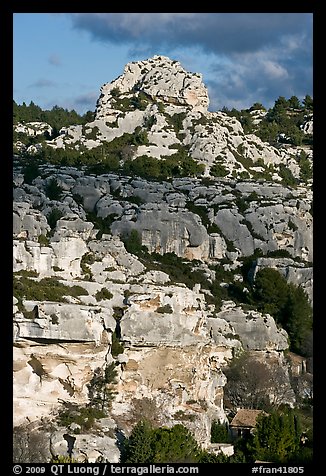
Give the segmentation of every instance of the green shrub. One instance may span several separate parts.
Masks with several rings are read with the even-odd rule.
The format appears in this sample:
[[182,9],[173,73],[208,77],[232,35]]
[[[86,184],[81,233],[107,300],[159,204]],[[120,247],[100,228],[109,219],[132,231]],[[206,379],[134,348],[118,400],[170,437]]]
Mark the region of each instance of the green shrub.
[[198,460],[198,463],[226,463],[230,462],[228,457],[222,453],[217,454],[213,453],[209,453],[209,452],[205,450],[200,453]]
[[214,163],[210,170],[210,174],[216,177],[225,177],[229,172],[223,165],[219,163]]
[[85,136],[87,139],[96,141],[99,130],[100,129],[96,126],[95,126],[91,128],[91,132],[84,132],[85,126],[83,126],[83,132]]
[[186,206],[187,209],[200,217],[203,224],[206,227],[212,226],[210,223],[210,222],[207,215],[207,208],[203,206],[196,205],[195,203],[191,201],[187,201]]
[[298,158],[298,162],[300,169],[300,179],[306,183],[309,180],[313,178],[313,174],[312,167],[307,155],[304,151],[301,151],[301,152]]
[[26,278],[31,277],[38,277],[38,275],[40,274],[33,270],[23,270],[23,269],[15,273],[16,274]]
[[167,304],[163,306],[157,308],[156,311],[158,313],[166,314],[170,314],[173,313],[173,310],[170,304]]
[[104,218],[97,217],[96,213],[94,212],[88,212],[86,215],[87,221],[89,221],[93,223],[95,228],[99,230],[96,236],[97,239],[101,239],[103,234],[106,234],[111,235],[111,224],[113,223],[117,216],[116,214],[111,214]]
[[254,166],[254,164],[251,158],[247,157],[245,157],[237,151],[236,150],[232,150],[232,153],[237,161],[241,163],[245,169],[249,169],[250,167]]
[[63,407],[58,414],[58,423],[62,426],[69,427],[73,423],[78,424],[83,432],[91,429],[94,425],[96,419],[102,418],[106,416],[105,412],[97,408],[90,406],[82,406],[80,407],[76,404],[69,402],[64,402]]
[[32,184],[34,179],[41,175],[41,173],[38,164],[35,160],[32,160],[26,164],[23,168],[22,171],[24,175],[24,181],[25,183],[30,185]]
[[173,115],[172,116],[166,115],[166,119],[168,123],[172,126],[177,136],[181,129],[183,129],[183,122],[186,117],[187,117],[187,113],[183,112],[179,113],[176,113]]
[[209,225],[208,224],[207,231],[209,234],[216,233],[222,235],[221,229],[215,224],[217,223],[213,223]]
[[164,103],[159,101],[160,102],[156,102],[158,108],[158,112],[162,114],[164,114],[165,110],[165,106]]
[[293,258],[289,251],[285,249],[277,249],[279,250],[268,251],[266,256],[268,257],[277,258],[289,258],[293,259]]
[[63,190],[58,184],[57,180],[55,178],[51,178],[51,179],[47,184],[45,188],[45,193],[47,197],[51,200],[56,200],[56,201],[60,200]]
[[124,352],[124,347],[122,343],[120,341],[117,335],[116,331],[112,334],[111,353],[113,357],[116,357]]
[[211,428],[211,442],[214,443],[228,443],[229,441],[228,427],[227,423],[225,424],[215,421],[213,421]]
[[292,187],[296,187],[298,182],[298,181],[293,175],[290,169],[285,166],[287,165],[281,164],[279,166],[279,174],[282,179],[282,184],[286,186]]
[[137,230],[133,229],[129,234],[123,237],[122,238],[122,242],[123,240],[126,249],[129,253],[137,255],[143,251],[141,236]]
[[38,236],[38,243],[42,244],[40,245],[43,246],[49,246],[50,242],[49,238],[43,234],[42,234]]
[[55,229],[57,222],[57,221],[63,217],[63,213],[61,210],[57,208],[53,208],[47,217],[47,221],[52,231]]
[[304,345],[306,339],[312,329],[312,309],[307,296],[303,289],[287,282],[285,278],[276,270],[267,268],[262,268],[256,275],[255,279],[253,297],[259,310],[265,313],[270,313],[275,319],[288,333],[290,341],[290,350],[300,354]]
[[248,207],[249,206],[248,201],[241,197],[237,197],[235,201],[237,207],[240,213],[244,213]]
[[84,254],[81,259],[80,266],[81,269],[86,278],[90,280],[92,279],[92,273],[90,267],[87,265],[91,265],[95,263],[95,257],[93,253],[89,252],[88,252]]
[[33,280],[23,276],[18,279],[15,275],[13,284],[14,288],[14,295],[19,299],[41,301],[66,302],[65,296],[76,296],[88,294],[83,287],[78,286],[67,286],[60,282],[55,277],[48,278],[44,278],[39,281]]
[[117,97],[121,94],[120,91],[118,87],[115,87],[111,89],[111,96],[113,97]]
[[298,452],[300,443],[300,427],[298,419],[293,410],[288,410],[280,413],[274,412],[268,415],[262,415],[258,417],[255,434],[253,440],[253,452],[256,459],[280,463],[284,463],[291,459],[293,455]]
[[198,461],[200,451],[197,443],[189,430],[180,424],[175,425],[171,428],[161,427],[157,428],[153,428],[147,420],[142,420],[135,425],[129,437],[123,442],[122,461],[124,463],[186,463]]
[[290,219],[288,222],[288,226],[290,230],[294,231],[294,232],[298,230],[297,224],[296,226]]
[[91,264],[91,265],[95,263],[95,257],[93,253],[91,252],[87,252],[82,256],[81,263],[87,264]]
[[101,290],[96,292],[95,297],[97,301],[104,300],[108,300],[112,299],[113,295],[107,288],[103,287]]
[[131,98],[130,102],[134,109],[138,109],[144,111],[146,108],[149,102],[148,98],[146,94],[142,92],[141,91],[138,95]]
[[57,272],[65,271],[63,269],[55,265],[54,267],[53,265],[53,269],[56,273]]
[[70,295],[74,297],[77,297],[83,295],[88,295],[88,291],[84,288],[81,286],[77,285],[73,285],[73,286],[67,288],[70,288]]

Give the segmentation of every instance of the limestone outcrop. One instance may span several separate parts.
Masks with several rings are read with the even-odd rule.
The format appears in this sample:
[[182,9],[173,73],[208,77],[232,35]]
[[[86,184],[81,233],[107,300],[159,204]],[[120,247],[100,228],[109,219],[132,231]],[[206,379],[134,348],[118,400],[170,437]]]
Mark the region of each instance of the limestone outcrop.
[[101,94],[97,104],[96,113],[96,120],[109,117],[111,111],[115,109],[113,100],[117,93],[128,94],[132,92],[142,91],[153,99],[157,99],[169,104],[181,106],[187,106],[194,110],[206,111],[209,103],[207,90],[202,81],[202,76],[197,73],[189,73],[183,69],[180,63],[163,56],[157,55],[148,60],[128,63],[125,67],[122,75],[115,80],[102,86],[101,90]]
[[[133,135],[137,138],[139,134],[146,135],[147,141],[139,143],[136,139],[121,154],[133,158],[146,156],[162,160],[172,156],[182,149],[194,160],[205,168],[205,176],[240,177],[257,180],[272,180],[276,182],[282,182],[282,166],[288,168],[296,179],[300,177],[299,155],[300,151],[283,147],[276,147],[264,142],[254,134],[245,134],[242,125],[235,117],[231,117],[222,111],[212,112],[208,111],[209,101],[207,87],[202,83],[202,74],[187,72],[179,62],[166,57],[157,55],[150,59],[127,64],[122,75],[110,82],[103,85],[97,103],[94,121],[81,125],[74,125],[60,129],[60,135],[50,140],[47,135],[46,145],[55,149],[76,148],[83,156],[84,152],[101,147],[116,139],[122,139],[127,134]],[[32,123],[28,125],[18,124],[14,129],[27,135],[44,133],[50,125]],[[312,119],[309,115],[304,125],[304,133],[312,134]],[[95,186],[92,190],[93,196],[87,199],[90,207],[98,195],[98,191]],[[43,145],[39,143],[28,147],[29,152],[36,153]],[[259,121],[263,117],[264,111],[254,111]],[[17,149],[24,149],[24,144],[17,144]],[[306,154],[312,163],[310,150]]]
[[[294,406],[296,396],[291,386],[291,365],[285,357],[290,338],[271,315],[259,312],[237,297],[247,292],[259,270],[265,267],[277,269],[288,281],[304,289],[312,302],[313,221],[311,183],[289,186],[284,179],[284,167],[300,179],[300,149],[271,146],[252,134],[246,136],[239,121],[224,112],[208,112],[208,93],[200,75],[185,71],[179,63],[163,56],[155,56],[149,60],[129,63],[120,77],[102,86],[93,122],[61,128],[59,136],[49,140],[53,130],[45,123],[29,123],[16,126],[15,133],[44,138],[33,148],[51,147],[67,154],[54,164],[38,163],[33,179],[25,174],[31,164],[14,156],[13,257],[14,285],[13,314],[14,348],[14,424],[38,432],[41,423],[53,455],[67,455],[72,441],[74,458],[91,462],[119,462],[119,442],[142,417],[155,424],[170,426],[180,423],[188,427],[203,448],[209,448],[212,421],[227,422],[224,395],[226,368],[240,353],[251,353],[281,372],[285,387],[282,403]],[[75,409],[87,408],[91,398],[90,386],[95,376],[107,370],[111,365],[116,377],[104,382],[106,390],[114,388],[109,416],[98,418],[85,434]],[[136,159],[145,164],[174,164],[176,169],[163,179],[155,166],[153,175],[120,172],[127,162],[131,171]],[[72,405],[72,421],[59,422],[58,415],[64,405]],[[95,172],[98,152],[108,168],[100,174]],[[304,132],[312,133],[311,118],[307,117]],[[265,111],[255,112],[252,117],[257,125]],[[80,151],[76,167],[69,153]],[[182,166],[190,172],[184,177],[179,171]],[[192,172],[199,164],[202,176]],[[304,160],[313,162],[310,150]],[[110,167],[110,159],[115,160],[114,172]],[[27,151],[23,143],[15,149]]]

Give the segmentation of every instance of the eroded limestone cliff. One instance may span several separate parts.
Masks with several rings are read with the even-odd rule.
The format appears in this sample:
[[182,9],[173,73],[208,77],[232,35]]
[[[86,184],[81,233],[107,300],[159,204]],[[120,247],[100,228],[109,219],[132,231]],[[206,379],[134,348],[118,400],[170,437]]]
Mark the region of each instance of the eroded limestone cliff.
[[[24,172],[27,164],[16,158],[14,169],[13,245],[15,290],[13,307],[14,327],[14,425],[54,421],[64,401],[84,407],[89,401],[89,385],[96,371],[114,363],[117,373],[110,417],[99,419],[94,430],[85,437],[76,423],[64,429],[55,424],[46,432],[55,454],[67,454],[67,445],[63,435],[67,431],[75,435],[74,454],[79,458],[86,455],[91,462],[100,458],[113,462],[119,461],[117,432],[128,435],[133,425],[144,416],[161,425],[185,424],[203,447],[209,446],[212,421],[227,421],[222,394],[227,380],[223,371],[230,361],[243,350],[256,353],[263,359],[270,355],[269,364],[285,368],[284,385],[291,389],[289,366],[283,355],[288,348],[288,335],[272,317],[227,299],[217,303],[211,285],[216,281],[221,289],[243,280],[241,273],[242,259],[253,256],[251,277],[264,267],[278,269],[288,281],[303,287],[312,301],[312,192],[308,186],[289,187],[281,184],[280,164],[286,165],[298,178],[297,151],[274,148],[254,136],[246,136],[239,122],[221,112],[208,113],[208,95],[200,75],[186,72],[179,63],[157,55],[150,60],[127,64],[122,76],[102,87],[94,122],[62,129],[59,137],[46,142],[53,149],[73,147],[90,150],[125,134],[133,134],[139,127],[147,131],[148,143],[132,148],[133,159],[146,155],[162,160],[174,154],[179,147],[186,147],[191,158],[204,165],[204,178],[185,177],[157,180],[111,173],[98,175],[90,173],[85,165],[79,167],[39,164],[39,174],[28,184]],[[172,252],[177,266],[184,260],[194,276],[201,276],[203,281],[196,283],[176,276],[158,258]],[[148,256],[126,250],[130,236],[139,237],[138,250],[144,246]],[[212,167],[222,163],[226,173],[221,179],[211,173]],[[34,135],[47,127],[34,125],[19,131]],[[49,196],[49,185],[56,183],[58,197]],[[293,404],[295,396],[289,390],[283,402]],[[257,175],[267,171],[268,177],[257,182]],[[179,116],[178,128],[170,119]],[[287,257],[276,257],[281,250]],[[119,351],[113,350],[118,339]],[[240,179],[245,171],[247,180]],[[262,256],[253,255],[259,249]]]

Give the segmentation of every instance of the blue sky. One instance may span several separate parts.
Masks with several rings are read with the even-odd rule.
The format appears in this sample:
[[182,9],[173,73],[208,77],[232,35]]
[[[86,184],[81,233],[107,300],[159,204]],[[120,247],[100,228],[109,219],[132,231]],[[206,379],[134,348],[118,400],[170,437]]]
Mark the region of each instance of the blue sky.
[[295,94],[300,100],[307,94],[313,96],[312,84],[313,80],[312,43],[313,13],[58,13],[14,13],[13,72],[13,92],[15,101],[19,104],[33,102],[46,109],[57,105],[83,113],[89,110],[94,110],[101,85],[113,80],[123,73],[124,66],[129,62],[147,59],[156,54],[167,56],[180,62],[187,71],[203,73],[203,80],[208,88],[210,100],[210,110],[214,111],[226,107],[246,108],[259,101],[266,107],[271,107],[279,96],[290,97]]

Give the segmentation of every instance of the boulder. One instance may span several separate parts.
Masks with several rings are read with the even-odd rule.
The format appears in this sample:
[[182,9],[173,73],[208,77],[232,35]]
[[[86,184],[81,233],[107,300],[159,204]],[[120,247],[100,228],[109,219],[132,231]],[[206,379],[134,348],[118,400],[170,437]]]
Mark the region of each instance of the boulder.
[[269,314],[264,315],[256,311],[250,311],[246,312],[240,307],[236,307],[229,309],[220,311],[216,315],[217,318],[222,319],[229,323],[233,329],[233,334],[236,334],[242,345],[245,350],[277,350],[279,351],[288,349],[288,337],[285,330],[278,328],[272,316],[268,315]]

